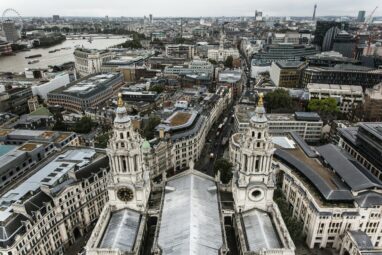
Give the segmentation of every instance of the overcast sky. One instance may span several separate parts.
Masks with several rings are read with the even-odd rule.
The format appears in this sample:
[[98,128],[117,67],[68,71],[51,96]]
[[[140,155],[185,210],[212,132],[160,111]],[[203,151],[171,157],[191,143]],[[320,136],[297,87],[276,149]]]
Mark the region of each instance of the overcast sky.
[[[369,0],[365,1],[359,0],[0,0],[0,12],[9,7],[15,9],[23,16],[49,16],[56,14],[63,16],[111,16],[140,17],[151,13],[155,16],[189,16],[193,17],[208,16],[253,16],[255,9],[263,11],[264,15],[275,16],[311,16],[313,12],[313,7],[316,2],[318,6],[317,11],[318,16],[332,15],[345,16],[356,16],[359,10],[365,10],[369,14],[378,4],[381,5],[381,0]],[[382,6],[376,11],[376,16],[382,16]]]

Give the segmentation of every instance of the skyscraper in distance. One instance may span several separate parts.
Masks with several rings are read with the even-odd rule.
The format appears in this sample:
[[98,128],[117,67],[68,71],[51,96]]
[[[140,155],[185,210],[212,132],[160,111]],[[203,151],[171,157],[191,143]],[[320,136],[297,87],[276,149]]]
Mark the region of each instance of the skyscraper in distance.
[[364,10],[360,10],[358,13],[357,22],[364,22],[365,20],[365,16],[366,12]]

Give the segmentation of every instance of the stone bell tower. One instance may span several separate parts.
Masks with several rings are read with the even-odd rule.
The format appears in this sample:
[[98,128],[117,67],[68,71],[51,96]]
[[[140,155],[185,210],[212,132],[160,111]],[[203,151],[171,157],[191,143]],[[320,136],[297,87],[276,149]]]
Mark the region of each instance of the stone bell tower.
[[272,158],[274,150],[272,141],[268,131],[268,127],[265,109],[263,105],[263,96],[261,93],[259,99],[254,115],[250,120],[250,125],[244,134],[240,142],[239,163],[237,164],[232,183],[232,188],[235,205],[235,209],[238,211],[246,211],[255,208],[266,210],[267,206],[272,203],[274,187],[274,175],[271,166]]
[[144,141],[138,132],[134,130],[131,120],[127,114],[126,108],[122,99],[122,95],[119,93],[118,105],[114,122],[113,133],[108,145],[107,152],[109,159],[112,177],[112,180],[108,188],[109,194],[109,203],[115,206],[119,209],[124,208],[128,208],[140,211],[145,211],[150,193],[150,186],[149,169],[146,169],[142,148]]

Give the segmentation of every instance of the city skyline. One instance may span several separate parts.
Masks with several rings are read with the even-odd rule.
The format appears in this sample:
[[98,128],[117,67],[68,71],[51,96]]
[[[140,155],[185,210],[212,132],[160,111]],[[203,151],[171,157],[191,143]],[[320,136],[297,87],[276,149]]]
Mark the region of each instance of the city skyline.
[[[19,11],[22,16],[39,16],[44,17],[56,14],[63,16],[104,17],[102,16],[117,17],[141,17],[150,13],[157,17],[198,17],[205,16],[209,17],[228,16],[254,16],[255,10],[262,11],[264,15],[275,16],[311,16],[313,13],[313,5],[317,4],[317,12],[316,16],[357,16],[359,10],[366,10],[366,17],[378,4],[379,0],[370,0],[366,6],[363,2],[354,0],[348,1],[343,0],[335,1],[323,0],[319,1],[311,0],[307,1],[299,0],[290,0],[281,2],[274,0],[263,2],[245,0],[241,0],[236,2],[224,0],[223,1],[213,0],[206,1],[198,0],[190,2],[183,1],[182,4],[174,0],[155,1],[151,0],[145,0],[133,3],[116,0],[112,0],[108,1],[108,6],[104,6],[104,2],[99,0],[91,1],[91,5],[86,1],[77,2],[70,0],[58,4],[47,0],[41,0],[31,3],[20,0],[2,0],[1,10],[12,8]],[[373,16],[382,16],[382,10],[380,7]],[[163,4],[171,7],[169,8],[163,8]],[[220,8],[215,8],[218,4]],[[299,8],[289,8],[295,6]],[[45,12],[49,9],[49,13]]]

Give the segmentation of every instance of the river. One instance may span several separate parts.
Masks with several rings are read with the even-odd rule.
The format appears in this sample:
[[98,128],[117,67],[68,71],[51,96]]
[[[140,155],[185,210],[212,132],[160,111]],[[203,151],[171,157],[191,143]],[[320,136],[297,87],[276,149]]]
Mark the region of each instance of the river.
[[[62,64],[66,62],[74,61],[74,57],[73,53],[76,45],[83,47],[91,49],[105,49],[112,46],[125,42],[127,38],[117,37],[107,38],[93,38],[93,40],[90,44],[87,39],[67,40],[60,44],[47,48],[42,48],[32,49],[28,51],[19,52],[12,56],[0,56],[0,72],[23,72],[25,68],[46,68],[50,65],[57,65]],[[25,59],[26,56],[34,55],[37,54],[41,54],[42,57],[30,59]],[[34,64],[29,64],[27,62],[35,59],[39,60],[39,62]],[[56,49],[61,49],[61,50],[53,53],[48,52]],[[62,49],[60,48],[69,48],[67,49]]]

